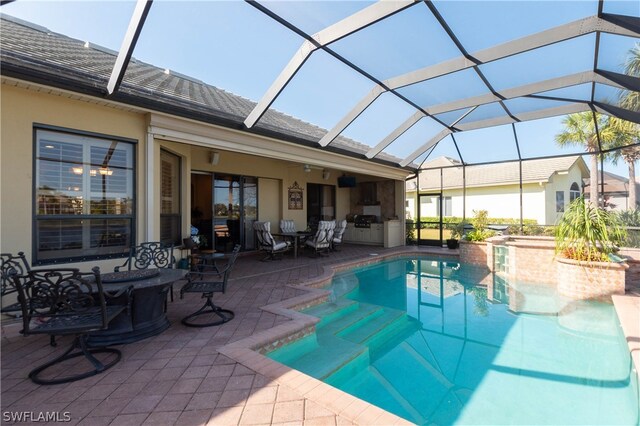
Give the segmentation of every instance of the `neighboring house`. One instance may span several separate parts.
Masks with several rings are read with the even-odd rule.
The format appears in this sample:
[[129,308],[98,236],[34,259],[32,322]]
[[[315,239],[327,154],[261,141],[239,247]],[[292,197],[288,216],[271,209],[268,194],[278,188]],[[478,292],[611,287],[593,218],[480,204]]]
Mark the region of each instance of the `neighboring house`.
[[[467,219],[473,217],[473,210],[487,210],[490,218],[520,218],[520,183],[518,162],[510,162],[466,167],[465,176],[460,161],[446,157],[439,157],[423,165],[424,170],[419,174],[419,192],[414,178],[406,183],[407,199],[407,216],[414,219],[418,214],[422,217],[436,217],[440,207],[439,194],[442,193],[442,208],[443,216],[463,217],[463,186],[466,193],[465,207]],[[522,161],[522,210],[523,218],[536,220],[538,224],[554,224],[570,201],[582,194],[582,182],[589,177],[588,167],[580,156],[570,156],[557,158]],[[418,194],[435,194],[422,196],[418,204]]]
[[0,49],[2,83],[1,114],[0,252],[26,252],[30,263],[74,266],[86,269],[98,264],[105,271],[113,270],[133,243],[162,240],[180,245],[190,234],[192,222],[216,249],[227,249],[237,242],[249,250],[257,248],[251,224],[256,220],[269,221],[276,232],[280,218],[293,219],[299,229],[305,229],[309,218],[343,219],[358,207],[357,188],[340,187],[338,178],[346,174],[357,182],[375,182],[391,194],[379,198],[385,217],[401,216],[404,208],[404,180],[411,171],[398,166],[398,159],[387,155],[369,161],[364,155],[370,148],[342,136],[326,149],[318,149],[318,142],[326,130],[270,109],[250,131],[242,123],[255,106],[254,102],[182,75],[132,59],[119,89],[109,96],[106,89],[117,54],[101,47],[52,32],[42,27],[1,15],[2,35]]
[[[621,211],[633,208],[629,204],[629,179],[606,171],[604,173],[604,197],[607,207],[612,210]],[[586,179],[584,183],[585,187],[585,198],[589,199],[590,193],[590,180]],[[636,185],[636,200],[640,200],[640,191],[637,189],[640,188],[640,180]],[[600,179],[600,171],[598,171],[598,176]],[[601,192],[601,187],[597,189]]]

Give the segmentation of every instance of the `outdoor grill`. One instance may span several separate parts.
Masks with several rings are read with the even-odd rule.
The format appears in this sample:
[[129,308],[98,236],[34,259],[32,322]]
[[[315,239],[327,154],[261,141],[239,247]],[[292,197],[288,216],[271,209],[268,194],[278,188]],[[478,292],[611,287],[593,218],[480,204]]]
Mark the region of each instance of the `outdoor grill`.
[[371,223],[375,223],[377,221],[377,217],[374,215],[358,215],[354,220],[354,227],[359,228],[370,228],[371,224]]

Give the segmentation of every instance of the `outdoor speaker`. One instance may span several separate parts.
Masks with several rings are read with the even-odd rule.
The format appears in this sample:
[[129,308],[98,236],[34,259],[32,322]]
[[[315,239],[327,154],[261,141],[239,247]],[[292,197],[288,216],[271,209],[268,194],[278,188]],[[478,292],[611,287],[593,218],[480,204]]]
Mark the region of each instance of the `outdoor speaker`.
[[219,162],[220,156],[219,152],[216,152],[214,151],[210,153],[210,164],[213,165],[217,165]]

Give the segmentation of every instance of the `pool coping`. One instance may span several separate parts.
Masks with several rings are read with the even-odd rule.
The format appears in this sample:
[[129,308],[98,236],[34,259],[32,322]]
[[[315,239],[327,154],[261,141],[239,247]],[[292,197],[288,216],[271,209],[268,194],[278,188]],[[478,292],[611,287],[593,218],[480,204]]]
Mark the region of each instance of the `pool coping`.
[[[359,259],[325,266],[322,274],[303,283],[287,286],[306,292],[301,295],[261,307],[264,311],[283,316],[291,320],[272,328],[228,344],[220,348],[218,352],[284,386],[288,387],[336,414],[357,424],[409,425],[414,423],[338,389],[304,373],[266,357],[264,353],[312,333],[320,319],[298,311],[326,301],[331,292],[320,288],[329,283],[335,273],[350,268],[363,266],[382,261],[410,255],[429,255],[441,258],[460,258],[457,250],[447,253],[438,248],[433,250],[426,248],[404,248],[381,254],[374,254],[368,259]],[[640,384],[640,297],[632,295],[613,295],[612,301],[632,358],[635,372]]]

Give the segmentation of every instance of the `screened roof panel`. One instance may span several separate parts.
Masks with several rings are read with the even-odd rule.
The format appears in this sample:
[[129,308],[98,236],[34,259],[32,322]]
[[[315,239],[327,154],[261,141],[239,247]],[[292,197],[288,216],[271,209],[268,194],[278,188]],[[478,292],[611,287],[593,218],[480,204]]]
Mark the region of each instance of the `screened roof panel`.
[[257,3],[259,3],[305,32],[310,35],[314,34],[375,3],[375,1],[313,1],[309,0],[297,1],[279,1],[262,0]]
[[460,52],[425,5],[421,4],[404,10],[362,30],[331,44],[330,48],[345,57],[378,79],[383,80],[459,56]]
[[596,101],[606,103],[610,105],[619,106],[621,98],[624,94],[628,92],[618,88],[609,85],[603,84],[595,84],[594,100]]
[[381,152],[401,158],[405,158],[414,152],[414,151],[428,142],[446,128],[430,117],[424,117],[413,126],[405,132]]
[[511,125],[504,125],[495,127],[473,130],[456,133],[454,136],[463,159],[467,163],[471,164],[514,159],[518,159],[517,149],[513,132]]
[[479,66],[486,77],[497,91],[501,90],[581,72],[593,69],[593,60],[595,49],[595,34],[590,34],[583,36],[546,46]]
[[374,103],[346,128],[342,135],[359,141],[371,147],[375,146],[390,133],[399,126],[409,117],[415,112],[415,109],[392,93],[387,92],[378,97]]
[[[496,100],[502,98],[510,113],[522,119],[591,109],[591,87],[595,87],[594,101],[621,106],[617,84],[632,85],[636,81],[607,75],[603,70],[624,74],[629,51],[640,42],[636,21],[597,16],[598,0],[562,1],[500,1],[434,0],[430,2],[272,1],[251,2],[193,2],[187,7],[177,7],[175,2],[153,1],[120,87],[110,99],[203,121],[263,133],[323,149],[336,147],[353,151],[357,156],[415,165],[427,156],[416,148],[455,153],[454,138],[467,148],[483,145],[465,142],[475,134],[484,134],[484,145],[495,148],[481,152],[461,152],[464,160],[473,163],[517,158],[517,152],[499,136],[512,119]],[[1,51],[3,75],[10,69],[13,77],[46,81],[68,90],[104,97],[105,87],[123,39],[136,2],[15,2],[2,5],[2,10],[70,37],[50,34],[44,29],[13,23],[10,31],[3,31]],[[562,128],[558,121],[535,120],[531,126],[546,137],[546,145],[538,142],[526,147],[531,137],[524,134],[523,158],[558,154],[548,128]],[[603,0],[604,13],[640,17],[638,1]],[[456,123],[454,136],[447,136],[434,148],[426,142],[434,140],[433,118],[421,118],[424,110],[449,126]],[[474,54],[485,63],[476,66],[491,86],[486,85],[473,67]],[[419,109],[385,91],[396,89]],[[528,95],[565,98],[569,101],[533,98]],[[597,33],[599,38],[599,53],[594,71]],[[465,57],[455,44],[455,39],[470,56]],[[441,13],[441,21],[432,13],[431,6]],[[516,123],[516,129],[525,129],[528,123]],[[499,125],[495,129],[464,130]],[[313,38],[294,32],[294,26]]]
[[[188,7],[176,7],[174,2],[155,2],[151,8],[133,54],[136,59],[197,79],[249,99],[259,99],[279,74],[282,67],[302,44],[303,39],[257,10],[239,2],[191,2]],[[247,34],[247,27],[264,36],[258,38]],[[216,23],[212,25],[212,16]]]
[[397,91],[419,105],[426,108],[430,106],[449,102],[489,93],[490,91],[473,69],[467,69],[456,72],[414,84],[399,89]]
[[583,84],[575,85],[563,88],[557,89],[541,92],[536,93],[536,95],[569,99],[574,100],[588,101],[591,97],[592,83],[585,83]]
[[600,38],[600,47],[598,57],[598,68],[619,73],[624,75],[630,53],[629,53],[635,46],[640,45],[640,38],[623,36],[603,33]]
[[448,158],[457,161],[461,161],[460,156],[456,149],[453,139],[452,135],[448,135],[448,136],[441,140],[433,149],[427,159],[426,163],[433,161],[442,157]]
[[434,0],[434,4],[455,33],[466,50],[470,53],[545,30],[590,16],[597,15],[598,0],[578,1],[466,1]]
[[556,135],[560,134],[564,129],[563,121],[567,116],[559,116],[536,120],[520,122],[515,124],[516,133],[522,158],[532,158],[559,155],[580,154],[585,152],[584,147],[579,145],[569,145],[561,146],[555,141]]
[[[276,110],[286,113],[313,124],[325,128],[330,128],[363,96],[373,87],[373,83],[343,64],[334,60],[330,55],[322,51],[315,51],[283,91],[276,99],[272,106]],[[337,79],[344,83],[340,85],[334,84]]]
[[603,7],[603,12],[606,13],[640,17],[640,5],[637,1],[633,0],[622,0],[618,1],[610,0],[604,0]]
[[497,101],[493,103],[478,106],[475,110],[470,113],[459,122],[461,124],[485,120],[500,117],[507,116],[507,115],[504,109]]

